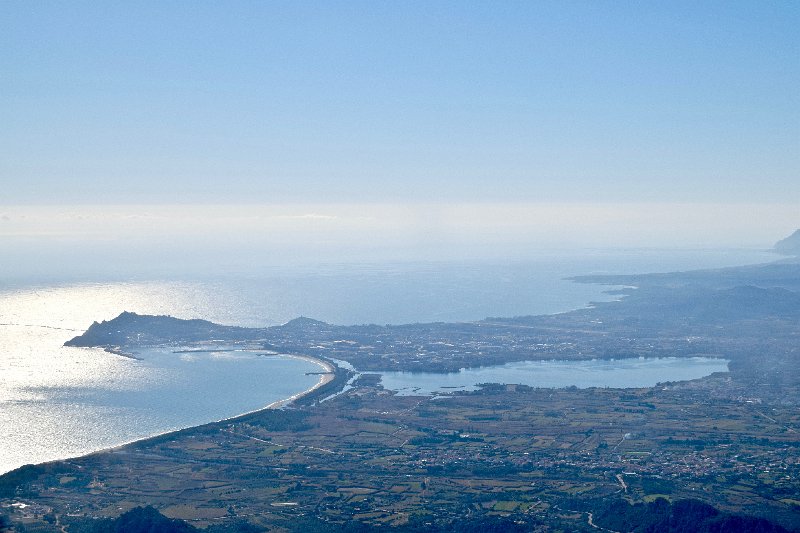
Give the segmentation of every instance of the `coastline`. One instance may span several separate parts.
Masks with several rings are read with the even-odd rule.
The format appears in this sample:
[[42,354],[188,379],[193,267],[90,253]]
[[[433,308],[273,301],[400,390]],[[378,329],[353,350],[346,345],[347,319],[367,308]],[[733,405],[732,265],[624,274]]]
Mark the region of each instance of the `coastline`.
[[[162,433],[155,433],[148,436],[136,438],[111,447],[105,446],[82,454],[61,459],[46,460],[39,464],[82,456],[132,444],[144,440],[182,430],[200,427],[209,424],[218,423],[259,412],[266,409],[279,409],[287,406],[312,394],[335,379],[335,375],[320,375],[316,384],[310,388],[264,406],[254,410],[238,414],[231,417],[190,426],[176,428]],[[318,365],[327,372],[328,368],[323,361],[310,356],[295,354],[269,354],[293,358],[304,359]],[[596,280],[590,281],[591,275],[581,275],[561,279],[575,283],[604,284],[600,281]],[[117,347],[108,348],[104,351],[117,356],[133,359],[138,359],[134,354],[126,353]],[[600,278],[614,277],[621,278],[628,276],[644,276],[648,274],[616,275],[618,276],[599,274],[593,276]],[[575,311],[591,307],[593,303],[589,302],[581,306],[574,308]],[[611,283],[612,287],[628,288],[624,285],[619,285]],[[550,315],[557,315],[569,312],[544,313]],[[719,267],[722,268],[738,268],[734,267]]]
[[178,428],[134,439],[112,446],[103,447],[80,454],[22,465],[4,472],[0,472],[0,478],[19,469],[30,465],[39,466],[78,459],[94,455],[117,451],[129,446],[136,446],[152,440],[164,438],[174,434],[198,429],[207,426],[235,421],[243,417],[251,416],[267,410],[283,408],[313,393],[322,387],[334,381],[337,376],[337,367],[325,360],[302,354],[285,354],[277,353],[269,356],[274,357],[281,357],[302,360],[315,364],[323,369],[325,373],[321,373],[317,382],[312,387],[254,410],[243,412],[232,416],[195,425]]
[[[287,398],[273,402],[262,409],[278,409],[286,406],[297,400],[302,398],[333,381],[336,376],[336,367],[324,360],[307,355],[293,354],[275,354],[284,357],[307,361],[322,367],[325,373],[320,374],[318,382],[310,388]],[[245,413],[234,418],[248,414],[252,414],[261,411],[261,409],[249,413]]]
[[[250,522],[254,527],[301,523],[298,516],[330,518],[342,523],[353,519],[352,499],[370,493],[358,521],[378,520],[383,528],[385,502],[397,503],[395,517],[408,516],[424,505],[432,486],[442,509],[457,509],[467,499],[484,504],[487,486],[519,486],[531,493],[515,492],[512,497],[521,518],[542,502],[536,519],[561,524],[568,518],[560,511],[565,487],[581,486],[580,501],[593,506],[601,497],[646,498],[656,490],[674,498],[698,498],[721,509],[735,509],[793,524],[792,504],[781,499],[792,480],[773,488],[761,483],[762,473],[792,468],[790,450],[795,413],[786,402],[798,388],[790,373],[787,379],[772,379],[781,369],[762,375],[762,353],[750,359],[740,355],[735,369],[689,382],[633,389],[626,387],[557,388],[490,384],[477,394],[455,395],[443,404],[383,393],[373,374],[358,381],[353,396],[329,403],[353,369],[331,355],[345,350],[325,350],[326,344],[286,342],[280,352],[257,353],[266,359],[277,355],[294,359],[309,377],[274,396],[289,396],[246,414],[167,433],[77,458],[23,468],[0,478],[0,489],[23,503],[51,505],[57,528],[73,519],[79,524],[99,515],[110,519],[132,505],[152,505],[166,516],[201,526]],[[759,345],[764,330],[776,341],[762,352],[767,361],[785,362],[794,332],[791,317],[800,310],[800,300],[794,299],[783,323],[769,314],[775,300],[755,315],[752,331],[732,332],[740,315],[696,324],[698,336],[687,337],[685,353],[726,353],[707,339],[717,340],[724,349],[731,345],[726,339],[743,339],[742,347]],[[598,312],[581,315],[563,329],[579,341],[597,328],[616,335],[629,347],[629,330],[612,326],[634,316],[668,340],[684,338],[686,322],[658,314],[623,312],[609,315]],[[652,342],[646,335],[625,358],[648,359],[633,350],[642,345],[645,353],[674,352],[684,346]],[[447,450],[456,446],[460,455],[476,459],[457,471]],[[490,479],[477,486],[453,483],[453,478],[479,475]],[[646,302],[658,311],[669,295],[650,291]],[[498,468],[497,458],[513,457],[526,467]],[[268,388],[268,380],[256,379],[253,390],[256,400]],[[629,485],[608,483],[608,472],[621,472]],[[743,293],[770,296],[774,292],[756,287]],[[342,488],[340,500],[330,499],[331,487]],[[411,478],[398,496],[397,479]],[[521,457],[534,444],[537,453]],[[530,485],[530,471],[541,472]],[[729,490],[743,478],[742,489]],[[460,421],[470,421],[462,435]],[[718,328],[725,329],[729,337],[717,335]],[[319,333],[310,327],[299,334]],[[572,521],[585,524],[583,514]],[[44,526],[42,517],[30,521]],[[518,327],[528,328],[523,316]],[[212,379],[225,378],[220,371]]]

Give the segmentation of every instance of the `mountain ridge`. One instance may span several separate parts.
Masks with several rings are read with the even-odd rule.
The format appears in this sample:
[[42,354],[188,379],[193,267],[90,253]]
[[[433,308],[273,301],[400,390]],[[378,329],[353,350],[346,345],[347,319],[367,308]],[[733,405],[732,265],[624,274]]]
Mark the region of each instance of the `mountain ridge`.
[[774,251],[783,255],[800,256],[800,228],[792,234],[776,243],[773,248]]

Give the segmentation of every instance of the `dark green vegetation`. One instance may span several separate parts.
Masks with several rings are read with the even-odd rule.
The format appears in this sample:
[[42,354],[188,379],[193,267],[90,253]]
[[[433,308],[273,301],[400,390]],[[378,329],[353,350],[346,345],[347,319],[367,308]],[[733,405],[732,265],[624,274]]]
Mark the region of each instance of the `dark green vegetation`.
[[107,519],[87,520],[75,525],[70,529],[84,533],[189,533],[199,531],[182,520],[170,519],[161,514],[151,506],[137,507],[126,512],[115,519]]
[[[208,531],[270,530],[285,531],[467,531],[477,523],[481,531],[563,531],[590,530],[683,531],[686,523],[700,531],[779,531],[800,529],[800,270],[796,262],[762,266],[664,275],[583,278],[579,281],[638,286],[623,290],[623,300],[556,316],[489,319],[475,323],[339,327],[303,318],[275,328],[237,331],[203,323],[179,323],[181,342],[205,340],[202,332],[214,327],[214,339],[257,341],[270,348],[347,360],[360,369],[446,369],[522,359],[709,355],[730,358],[732,371],[697,380],[641,389],[541,389],[492,383],[473,393],[455,393],[442,398],[397,396],[382,389],[375,375],[362,374],[353,387],[330,400],[248,415],[226,422],[185,430],[83,458],[22,469],[0,477],[5,502],[22,501],[33,507],[6,511],[15,522],[44,531],[77,531],[140,506],[151,505],[166,517],[184,520]],[[168,342],[171,319],[126,315],[93,327],[92,337],[134,352],[138,342]],[[157,333],[139,329],[156,325]]]
[[656,531],[708,533],[725,532],[750,533],[781,533],[787,530],[763,519],[721,513],[713,507],[694,500],[681,500],[671,503],[667,499],[659,498],[650,503],[630,504],[623,500],[616,500],[594,516],[595,523],[608,529],[640,533]]

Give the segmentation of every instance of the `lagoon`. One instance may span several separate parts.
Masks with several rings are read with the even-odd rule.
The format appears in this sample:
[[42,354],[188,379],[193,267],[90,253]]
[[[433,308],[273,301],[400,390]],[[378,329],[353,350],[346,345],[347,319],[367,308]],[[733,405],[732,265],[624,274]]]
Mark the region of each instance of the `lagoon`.
[[462,369],[458,372],[442,374],[422,372],[383,372],[381,382],[384,387],[401,395],[428,395],[456,391],[476,390],[481,383],[519,384],[542,388],[558,388],[574,386],[581,388],[599,387],[618,388],[652,387],[659,383],[697,379],[714,373],[728,371],[728,360],[705,357],[688,358],[641,358],[577,361],[531,361],[515,362],[496,366]]

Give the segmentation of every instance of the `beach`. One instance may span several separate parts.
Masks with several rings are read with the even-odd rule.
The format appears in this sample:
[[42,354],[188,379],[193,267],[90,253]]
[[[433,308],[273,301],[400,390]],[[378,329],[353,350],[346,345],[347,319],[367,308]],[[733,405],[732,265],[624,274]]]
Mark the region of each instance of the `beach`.
[[279,354],[280,356],[307,361],[318,365],[323,368],[325,373],[321,374],[317,383],[313,387],[284,399],[276,401],[266,406],[266,409],[276,409],[284,407],[292,402],[305,396],[311,393],[334,380],[336,371],[335,367],[326,361],[306,355],[288,354]]

